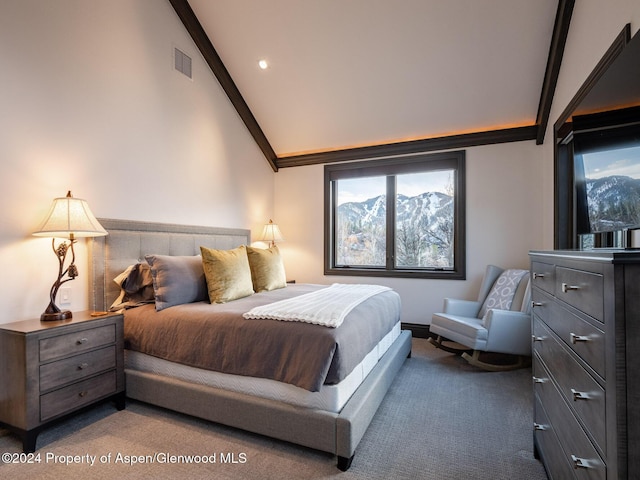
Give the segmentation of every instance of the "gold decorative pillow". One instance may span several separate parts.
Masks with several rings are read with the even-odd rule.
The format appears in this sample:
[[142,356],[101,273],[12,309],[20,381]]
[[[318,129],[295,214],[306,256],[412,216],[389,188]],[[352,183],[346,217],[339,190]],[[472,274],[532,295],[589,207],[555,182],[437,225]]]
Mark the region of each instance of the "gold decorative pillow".
[[240,298],[248,296],[254,293],[246,247],[242,246],[231,250],[218,250],[201,247],[202,260],[210,303],[225,303]]
[[248,258],[250,266],[253,288],[255,292],[275,290],[286,286],[286,278],[285,271],[281,256],[277,246],[266,249],[247,247]]

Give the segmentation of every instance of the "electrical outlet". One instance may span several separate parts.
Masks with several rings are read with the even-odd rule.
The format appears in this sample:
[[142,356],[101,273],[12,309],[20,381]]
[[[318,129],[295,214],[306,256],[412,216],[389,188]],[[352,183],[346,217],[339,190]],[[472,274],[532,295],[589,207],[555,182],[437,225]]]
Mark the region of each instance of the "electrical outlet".
[[71,288],[69,287],[61,287],[59,291],[59,303],[62,305],[70,305],[71,303]]

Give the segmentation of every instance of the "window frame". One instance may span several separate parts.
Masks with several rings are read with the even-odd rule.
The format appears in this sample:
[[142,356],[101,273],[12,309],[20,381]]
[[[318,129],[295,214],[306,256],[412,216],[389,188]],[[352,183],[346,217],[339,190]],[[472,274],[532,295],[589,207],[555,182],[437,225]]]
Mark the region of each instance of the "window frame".
[[[377,277],[417,278],[466,280],[466,197],[465,150],[448,152],[421,154],[372,160],[366,160],[325,165],[324,170],[324,275],[331,275]],[[395,195],[389,195],[391,188],[395,194],[395,182],[389,179],[398,174],[426,172],[446,169],[454,171],[454,264],[452,269],[395,267]],[[339,266],[335,265],[335,218],[336,180],[373,176],[387,176],[387,232],[386,263],[385,267]]]

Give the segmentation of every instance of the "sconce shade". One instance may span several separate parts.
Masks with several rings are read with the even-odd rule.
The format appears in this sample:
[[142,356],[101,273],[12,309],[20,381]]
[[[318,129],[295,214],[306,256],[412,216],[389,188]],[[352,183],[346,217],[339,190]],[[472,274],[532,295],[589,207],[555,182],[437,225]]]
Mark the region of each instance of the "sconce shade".
[[44,220],[32,235],[59,238],[74,238],[103,236],[107,234],[106,230],[102,227],[91,211],[86,201],[82,199],[72,197],[69,191],[66,197],[60,197],[54,199],[50,209]]
[[271,246],[275,245],[275,242],[281,242],[285,240],[277,224],[274,224],[272,220],[269,220],[269,223],[264,225],[263,231],[261,236],[260,241],[269,242]]

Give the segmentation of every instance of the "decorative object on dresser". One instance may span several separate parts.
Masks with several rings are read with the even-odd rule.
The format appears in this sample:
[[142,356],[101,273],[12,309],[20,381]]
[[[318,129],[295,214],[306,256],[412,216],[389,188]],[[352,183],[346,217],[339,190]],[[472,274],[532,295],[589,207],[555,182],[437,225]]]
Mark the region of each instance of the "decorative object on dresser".
[[533,323],[534,447],[536,456],[541,459],[551,479],[635,479],[640,477],[640,327],[640,252],[632,250],[595,249],[586,251],[566,251],[530,252],[532,285]]
[[[52,248],[58,259],[59,264],[58,277],[51,287],[50,294],[50,303],[41,317],[41,321],[58,321],[72,318],[72,313],[68,310],[62,311],[55,303],[57,294],[61,285],[76,278],[78,274],[75,262],[74,244],[77,238],[103,236],[108,234],[94,216],[85,200],[72,197],[70,190],[65,197],[55,198],[47,215],[33,235],[38,236],[52,237]],[[63,242],[56,247],[55,238],[62,238],[69,239],[69,243]],[[71,262],[65,270],[65,263],[70,249],[71,255]]]
[[[496,371],[515,369],[530,365],[530,343],[531,332],[530,305],[530,287],[528,271],[519,269],[505,269],[489,264],[485,271],[477,301],[445,298],[443,312],[433,314],[429,330],[437,338],[429,337],[429,341],[437,347],[452,353],[461,354],[469,363],[485,370]],[[482,352],[503,354],[500,362],[480,359]],[[515,356],[515,360],[506,363],[501,360]],[[456,342],[459,346],[451,346],[448,342]]]
[[35,451],[38,433],[51,422],[60,419],[73,412],[107,398],[113,398],[119,411],[125,408],[125,392],[123,346],[123,316],[119,314],[107,314],[97,317],[88,312],[79,312],[70,320],[55,322],[42,322],[38,319],[20,321],[0,325],[0,384],[2,388],[0,395],[0,424],[20,436],[25,454]]

